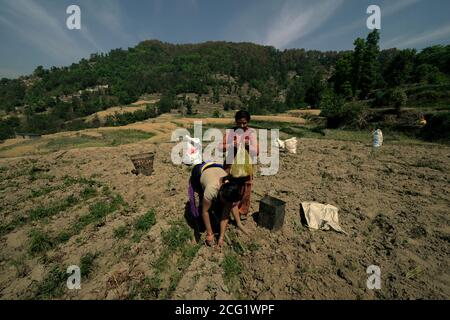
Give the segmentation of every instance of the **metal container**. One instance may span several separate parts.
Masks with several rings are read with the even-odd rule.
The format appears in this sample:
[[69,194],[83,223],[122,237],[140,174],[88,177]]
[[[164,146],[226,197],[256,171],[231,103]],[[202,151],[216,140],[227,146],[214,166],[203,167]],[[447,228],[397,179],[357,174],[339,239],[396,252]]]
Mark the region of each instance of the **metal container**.
[[258,225],[262,227],[266,228],[272,231],[276,231],[281,229],[284,223],[285,211],[285,202],[279,199],[266,195],[260,202],[259,216],[258,221]]

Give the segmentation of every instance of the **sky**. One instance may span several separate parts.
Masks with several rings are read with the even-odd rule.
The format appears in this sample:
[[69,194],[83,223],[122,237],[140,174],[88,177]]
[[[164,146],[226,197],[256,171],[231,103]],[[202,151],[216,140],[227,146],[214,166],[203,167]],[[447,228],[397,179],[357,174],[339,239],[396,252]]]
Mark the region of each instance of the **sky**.
[[[69,65],[89,56],[93,53],[108,52],[112,49],[133,47],[143,40],[156,39],[171,43],[198,43],[208,41],[250,42],[273,46],[280,50],[294,48],[314,49],[323,51],[352,49],[354,40],[358,37],[365,37],[370,31],[366,25],[368,5],[378,5],[381,10],[381,48],[415,48],[419,50],[431,45],[450,44],[450,20],[447,15],[450,10],[450,0],[238,0],[0,0],[0,77],[14,78],[31,73],[39,64],[46,68]],[[65,12],[70,5],[79,5],[81,12],[81,30],[71,30],[67,28],[66,21],[70,15]]]

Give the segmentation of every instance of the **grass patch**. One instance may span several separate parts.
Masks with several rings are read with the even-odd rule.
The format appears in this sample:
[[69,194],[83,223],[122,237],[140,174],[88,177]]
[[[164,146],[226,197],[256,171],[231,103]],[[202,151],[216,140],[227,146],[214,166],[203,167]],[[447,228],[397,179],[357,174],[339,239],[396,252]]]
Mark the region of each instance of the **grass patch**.
[[228,243],[233,251],[238,255],[242,255],[244,254],[246,250],[245,246],[241,243],[237,236],[235,232],[229,232],[229,233],[226,237],[226,239],[227,243]]
[[44,218],[53,216],[75,205],[79,200],[75,196],[71,195],[62,201],[54,203],[49,206],[40,206],[36,208],[29,211],[29,216],[31,221],[40,220]]
[[163,233],[162,237],[163,241],[167,246],[168,250],[171,252],[175,252],[177,249],[182,247],[192,236],[191,231],[187,225],[181,221],[177,221],[179,222],[174,222],[169,230]]
[[165,300],[170,299],[173,293],[176,289],[178,284],[182,277],[182,273],[179,271],[174,271],[170,277],[169,280],[169,286],[162,293],[160,298]]
[[158,259],[151,264],[156,270],[158,274],[162,272],[167,269],[170,256],[170,252],[167,250],[163,250],[163,251],[158,258]]
[[[17,216],[9,223],[0,225],[0,237],[11,232],[17,228],[23,226],[29,221],[36,221],[53,216],[77,204],[79,201],[74,195],[70,195],[65,199],[58,202],[54,202],[49,205],[40,205],[37,207],[28,211],[25,216]],[[62,185],[54,186],[49,186],[39,189],[32,190],[30,196],[29,194],[28,199],[36,198],[47,194],[56,190],[65,190],[65,188],[78,184],[87,186],[80,192],[80,197],[82,200],[86,200],[90,198],[95,197],[98,193],[95,187],[100,187],[103,185],[96,181],[82,177],[76,178],[64,176]],[[113,197],[112,193],[108,191],[108,196]],[[25,170],[28,172],[34,171],[30,169]]]
[[[157,295],[152,297],[163,299],[170,299],[178,284],[181,279],[184,272],[189,266],[202,245],[196,244],[194,245],[188,242],[192,238],[192,233],[190,229],[183,220],[172,223],[170,229],[162,233],[163,242],[165,246],[162,250],[157,260],[152,263],[152,267],[155,268],[155,276],[157,279],[161,279],[161,273],[173,271],[172,272],[169,277],[169,282],[165,288],[162,288],[161,282],[158,287]],[[175,254],[179,254],[175,264],[170,263],[171,257]]]
[[73,236],[67,231],[61,231],[54,239],[54,243],[64,243],[68,241]]
[[123,204],[123,200],[120,196],[116,196],[113,200],[108,202],[106,201],[101,201],[97,202],[89,207],[89,213],[86,215],[80,217],[77,222],[72,228],[76,234],[77,233],[82,230],[86,226],[95,222],[98,222],[104,218],[109,214],[119,209],[122,204]]
[[[161,299],[170,299],[173,293],[177,289],[178,284],[181,279],[184,272],[189,266],[196,255],[201,246],[198,244],[194,245],[185,243],[181,249],[181,256],[178,258],[175,271],[170,275],[168,287],[163,290],[160,296]],[[168,260],[168,254],[167,257]],[[164,267],[167,268],[167,266]]]
[[147,213],[137,219],[134,224],[135,232],[132,240],[137,243],[140,242],[140,241],[142,237],[152,226],[156,224],[156,214],[154,209],[150,209]]
[[443,172],[445,171],[441,164],[438,160],[430,159],[421,159],[414,164],[415,167],[424,168],[428,168],[439,171]]
[[127,236],[129,231],[127,227],[125,226],[121,226],[115,229],[114,229],[113,233],[114,237],[118,239],[122,239],[126,237]]
[[150,209],[146,214],[141,217],[137,219],[134,225],[135,229],[141,231],[148,231],[152,226],[156,224],[156,214],[154,209]]
[[249,248],[250,252],[255,252],[259,250],[260,248],[260,247],[257,243],[253,242],[251,242],[248,246],[248,250]]
[[112,146],[127,144],[134,143],[142,140],[146,140],[151,138],[156,134],[139,130],[134,130],[130,129],[128,130],[119,130],[103,131],[102,134],[105,140]]
[[98,256],[98,254],[87,253],[80,258],[80,269],[82,277],[88,279],[91,274],[94,268],[95,260]]
[[17,277],[21,278],[24,277],[31,271],[26,262],[26,254],[22,254],[24,255],[19,256],[19,258],[11,260],[11,265],[16,268],[16,273]]
[[52,139],[45,145],[45,148],[51,151],[55,151],[68,149],[75,148],[82,148],[89,147],[102,146],[102,139],[88,136],[76,136],[72,137],[60,137]]
[[109,214],[114,212],[120,208],[125,203],[120,195],[116,195],[113,199],[109,199],[109,201],[101,201],[97,202],[89,207],[89,212],[87,215],[81,216],[75,224],[71,228],[75,234],[76,234],[88,225],[93,223],[98,222],[104,218]]
[[47,234],[40,230],[32,230],[29,236],[29,240],[28,251],[30,255],[34,256],[41,253],[45,252],[49,250],[54,247],[54,242],[51,237]]
[[227,283],[231,283],[234,280],[240,275],[243,270],[243,266],[242,265],[239,261],[237,255],[233,253],[229,253],[224,256],[221,266],[223,270],[223,275],[224,279]]
[[102,183],[96,181],[92,179],[88,179],[84,177],[71,177],[67,175],[66,175],[63,177],[64,181],[64,186],[68,187],[76,184],[89,186],[92,187],[96,186],[99,187],[103,186]]
[[1,225],[0,228],[0,236],[2,236],[11,232],[17,228],[26,224],[28,220],[27,217],[23,216],[17,216],[19,217],[15,217],[10,223]]
[[48,194],[56,190],[59,190],[63,188],[60,186],[46,186],[39,189],[37,189],[31,190],[31,195],[30,193],[29,199],[31,199],[43,196]]
[[109,130],[99,131],[101,136],[97,137],[85,135],[81,134],[77,136],[67,137],[60,137],[52,139],[45,145],[45,148],[52,152],[60,150],[65,150],[75,148],[97,147],[116,146],[126,144],[134,143],[139,141],[148,139],[154,136],[154,133],[145,132],[140,130],[134,130],[131,129],[127,130]]
[[96,196],[97,194],[97,190],[91,186],[87,186],[81,191],[80,195],[83,200],[87,200],[88,199]]
[[47,275],[45,279],[37,285],[37,289],[34,295],[34,299],[38,300],[53,299],[62,296],[64,292],[66,285],[67,275],[65,271],[56,266],[54,266]]
[[[126,204],[120,195],[115,195],[111,199],[99,201],[89,207],[89,213],[80,217],[73,225],[66,230],[61,231],[60,233],[53,237],[43,233],[42,231],[33,231],[30,233],[29,248],[29,253],[34,255],[45,252],[53,248],[57,245],[68,241],[72,237],[80,232],[85,227],[90,224],[96,223],[102,221],[107,215],[112,213],[119,209],[122,206]],[[8,231],[8,226],[5,227],[6,231],[0,229],[3,233]]]
[[162,279],[158,276],[154,276],[150,278],[146,277],[143,282],[141,292],[141,298],[146,300],[153,299],[157,299],[160,295],[161,290],[162,292]]

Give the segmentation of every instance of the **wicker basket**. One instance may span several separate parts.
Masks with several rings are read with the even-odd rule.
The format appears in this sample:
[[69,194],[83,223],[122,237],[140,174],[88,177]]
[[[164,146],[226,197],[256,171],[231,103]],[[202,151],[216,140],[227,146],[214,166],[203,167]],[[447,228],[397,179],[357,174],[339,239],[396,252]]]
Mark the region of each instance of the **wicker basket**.
[[153,172],[154,153],[144,153],[142,154],[134,155],[130,157],[133,164],[135,168],[135,170],[133,170],[133,173],[138,174],[142,174],[147,176],[151,176]]

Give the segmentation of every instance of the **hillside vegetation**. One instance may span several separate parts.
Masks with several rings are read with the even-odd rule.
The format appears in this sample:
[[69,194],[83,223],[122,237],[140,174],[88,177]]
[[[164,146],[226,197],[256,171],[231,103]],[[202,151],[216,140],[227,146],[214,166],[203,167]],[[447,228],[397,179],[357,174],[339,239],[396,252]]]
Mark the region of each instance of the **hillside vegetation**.
[[[3,114],[0,124],[0,140],[12,137],[18,132],[43,134],[94,127],[123,125],[152,118],[175,109],[189,116],[203,106],[218,118],[222,111],[244,108],[255,114],[273,114],[292,109],[309,107],[322,109],[330,127],[344,127],[363,128],[379,125],[393,127],[430,140],[448,140],[450,89],[450,46],[433,46],[421,51],[392,49],[379,51],[379,31],[374,31],[365,38],[354,41],[354,50],[346,52],[324,52],[295,49],[281,51],[272,47],[246,43],[210,42],[199,44],[174,45],[154,40],[142,42],[133,48],[113,50],[106,54],[97,54],[66,67],[45,69],[40,66],[29,76],[16,79],[1,79],[0,84],[0,110]],[[115,106],[126,106],[148,94],[156,94],[159,98],[144,109],[110,116],[106,122],[95,117],[86,122],[86,117]],[[417,128],[416,123],[424,118],[431,124],[426,128]]]

